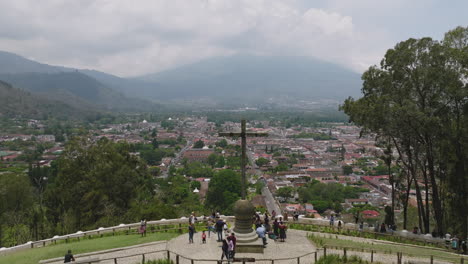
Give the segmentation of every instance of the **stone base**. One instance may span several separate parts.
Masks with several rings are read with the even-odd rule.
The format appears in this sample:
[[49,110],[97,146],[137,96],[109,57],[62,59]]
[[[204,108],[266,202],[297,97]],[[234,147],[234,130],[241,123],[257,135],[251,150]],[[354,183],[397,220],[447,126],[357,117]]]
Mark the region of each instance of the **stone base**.
[[242,243],[236,242],[236,253],[264,253],[264,247],[263,243],[261,239],[259,239],[259,240],[251,242],[246,243]]
[[245,234],[240,233],[236,233],[236,253],[263,253],[264,251],[264,247],[262,239],[259,238],[255,231],[252,231],[252,232]]

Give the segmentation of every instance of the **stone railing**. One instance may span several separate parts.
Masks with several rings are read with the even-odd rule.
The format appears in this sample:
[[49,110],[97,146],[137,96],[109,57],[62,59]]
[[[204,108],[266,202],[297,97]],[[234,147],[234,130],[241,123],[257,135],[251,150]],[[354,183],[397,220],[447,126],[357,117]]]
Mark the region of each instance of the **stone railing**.
[[[137,231],[140,226],[140,222],[136,223],[124,224],[110,227],[101,227],[95,230],[83,231],[78,231],[75,233],[63,235],[57,235],[51,238],[35,241],[30,241],[24,244],[19,245],[7,248],[4,247],[0,248],[0,256],[19,251],[32,248],[41,247],[48,245],[55,244],[60,241],[64,241],[67,243],[72,239],[81,240],[79,239],[98,235],[112,234],[117,234],[123,232],[127,234],[134,231]],[[188,224],[188,217],[182,217],[179,219],[164,219],[152,221],[147,221],[147,230],[151,231],[152,228],[157,227],[156,232],[178,230],[181,232],[187,228],[184,225]],[[230,223],[234,221],[234,216],[220,216],[225,220]],[[197,218],[198,222],[204,221],[205,217],[202,216]]]
[[[0,255],[4,255],[26,249],[47,246],[45,245],[55,244],[59,241],[63,241],[67,242],[72,239],[79,239],[97,235],[114,234],[122,232],[128,233],[136,230],[140,227],[140,223],[122,224],[117,226],[107,227],[101,227],[95,230],[81,231],[71,234],[63,235],[37,241],[30,241],[24,244],[6,248],[0,248]],[[372,227],[364,227],[363,232],[368,233],[372,233],[376,235],[393,236],[433,244],[442,245],[446,242],[440,238],[434,238],[429,234],[414,234],[405,230],[392,232],[388,232],[385,234],[374,232]],[[147,222],[147,230],[151,230],[152,227],[158,227],[157,231],[181,230],[179,231],[181,232],[187,228],[183,225],[188,223],[188,218],[182,217],[179,219],[164,219]],[[293,223],[323,227],[329,226],[329,220],[318,218],[299,218],[298,221],[293,221],[293,217],[289,217],[288,222]],[[343,230],[358,230],[358,226],[352,223],[347,223],[342,226]],[[234,216],[220,216],[229,223],[234,223]],[[203,216],[197,218],[199,222],[204,220]],[[337,221],[334,222],[334,227],[337,228]],[[172,227],[163,228],[165,226],[172,226]],[[173,227],[175,224],[178,227]]]

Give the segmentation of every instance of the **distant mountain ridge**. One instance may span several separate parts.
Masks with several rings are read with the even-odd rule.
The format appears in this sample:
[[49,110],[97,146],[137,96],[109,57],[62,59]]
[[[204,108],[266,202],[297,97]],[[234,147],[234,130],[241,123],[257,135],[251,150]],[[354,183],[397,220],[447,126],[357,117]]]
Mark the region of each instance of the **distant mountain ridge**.
[[304,57],[237,55],[211,58],[162,72],[130,78],[123,78],[110,74],[93,70],[83,70],[44,64],[29,60],[15,54],[0,51],[0,77],[18,87],[51,96],[52,93],[62,95],[55,99],[101,106],[107,109],[136,109],[143,110],[160,109],[146,101],[158,102],[169,106],[174,103],[183,105],[188,104],[197,105],[198,103],[213,106],[230,104],[257,103],[268,104],[272,99],[287,100],[293,104],[297,100],[315,101],[332,99],[337,102],[349,96],[359,96],[362,83],[359,75],[341,66],[318,60]]
[[[160,107],[146,100],[128,97],[118,90],[103,83],[94,78],[91,74],[85,74],[92,71],[57,66],[53,66],[32,61],[11,53],[0,51],[0,80],[7,82],[18,88],[25,89],[43,96],[43,97],[64,102],[78,108],[109,110],[136,111],[151,111]],[[115,82],[125,82],[125,80],[115,76]]]
[[342,99],[352,95],[358,95],[362,84],[359,74],[337,65],[322,61],[303,57],[269,56],[239,55],[212,58],[163,72],[141,76],[135,79],[157,83],[153,94],[146,94],[154,97],[156,93],[166,98],[172,98],[206,96],[221,99],[237,98],[250,99],[254,98],[259,99],[277,96],[286,96],[304,99]]

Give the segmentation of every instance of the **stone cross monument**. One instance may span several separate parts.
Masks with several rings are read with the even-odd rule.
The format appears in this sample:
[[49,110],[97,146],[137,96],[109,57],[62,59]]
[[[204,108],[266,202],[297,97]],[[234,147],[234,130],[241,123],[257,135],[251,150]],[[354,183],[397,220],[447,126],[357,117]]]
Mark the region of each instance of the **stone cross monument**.
[[269,135],[265,133],[246,132],[246,120],[241,120],[241,132],[223,132],[219,133],[219,136],[237,137],[241,137],[241,147],[242,151],[241,162],[241,200],[239,200],[235,203],[234,208],[235,221],[234,230],[237,236],[237,247],[236,251],[242,253],[242,252],[263,253],[263,244],[259,241],[256,233],[252,228],[252,218],[255,212],[255,208],[253,206],[246,198],[246,188],[247,184],[246,175],[246,169],[245,167],[247,162],[246,143],[246,137],[265,137]]

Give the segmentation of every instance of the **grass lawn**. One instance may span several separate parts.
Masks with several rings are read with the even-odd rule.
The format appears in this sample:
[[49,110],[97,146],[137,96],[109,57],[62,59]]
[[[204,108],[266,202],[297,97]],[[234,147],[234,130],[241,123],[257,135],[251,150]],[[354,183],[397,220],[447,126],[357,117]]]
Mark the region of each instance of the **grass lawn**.
[[[332,235],[327,235],[323,237],[315,235],[311,235],[309,238],[319,247],[327,246],[333,248],[346,248],[350,250],[354,249],[359,250],[363,250],[367,252],[373,250],[378,253],[385,253],[392,254],[398,252],[403,253],[403,256],[411,256],[416,257],[425,258],[429,260],[431,255],[436,259],[453,262],[460,262],[460,257],[445,251],[434,249],[417,247],[409,245],[398,245],[360,242],[343,239],[336,239],[336,236]],[[464,260],[467,261],[468,257]]]
[[174,232],[168,232],[166,233],[148,233],[146,237],[142,237],[136,234],[130,235],[108,236],[100,238],[85,239],[68,243],[59,243],[56,245],[51,245],[44,247],[25,250],[4,256],[0,256],[0,264],[34,264],[39,262],[39,260],[47,259],[64,256],[68,249],[71,249],[73,254],[78,254],[102,250],[114,248],[122,247],[163,240],[168,240],[181,234]]

